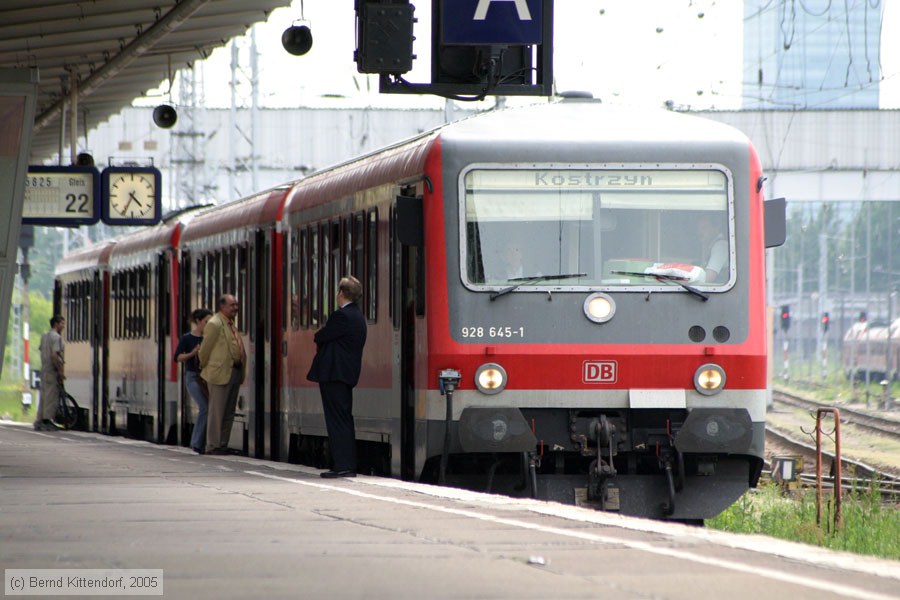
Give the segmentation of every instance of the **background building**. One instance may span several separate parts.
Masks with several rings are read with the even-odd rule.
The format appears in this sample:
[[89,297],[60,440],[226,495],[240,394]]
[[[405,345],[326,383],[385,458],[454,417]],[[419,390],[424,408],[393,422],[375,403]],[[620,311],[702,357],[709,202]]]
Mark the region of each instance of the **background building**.
[[880,55],[884,2],[877,0],[849,0],[842,2],[827,0],[744,0],[744,42],[743,109],[807,110],[829,108],[879,108],[879,81],[882,75]]

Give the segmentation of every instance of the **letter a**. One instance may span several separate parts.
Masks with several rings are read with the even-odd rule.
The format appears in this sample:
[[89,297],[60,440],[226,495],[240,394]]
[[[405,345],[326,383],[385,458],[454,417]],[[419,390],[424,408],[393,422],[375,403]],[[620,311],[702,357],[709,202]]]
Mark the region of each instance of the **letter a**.
[[476,9],[473,20],[486,20],[486,16],[491,3],[492,2],[514,2],[515,4],[519,20],[532,20],[532,18],[527,4],[527,0],[479,0]]

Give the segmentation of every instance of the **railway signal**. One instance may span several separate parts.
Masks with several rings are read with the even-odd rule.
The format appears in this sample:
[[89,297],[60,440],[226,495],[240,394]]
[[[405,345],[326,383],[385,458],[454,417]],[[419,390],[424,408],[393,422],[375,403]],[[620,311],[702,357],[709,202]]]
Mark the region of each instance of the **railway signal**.
[[780,319],[781,325],[781,329],[786,332],[789,330],[791,321],[790,310],[790,305],[783,305],[781,308]]

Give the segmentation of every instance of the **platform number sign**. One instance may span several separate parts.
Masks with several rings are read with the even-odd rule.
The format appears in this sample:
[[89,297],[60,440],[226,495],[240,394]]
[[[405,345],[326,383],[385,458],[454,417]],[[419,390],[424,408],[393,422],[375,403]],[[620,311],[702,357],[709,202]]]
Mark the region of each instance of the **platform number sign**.
[[55,226],[70,226],[91,225],[97,223],[100,218],[100,173],[96,168],[83,166],[29,166],[24,187],[23,224]]
[[448,45],[473,45],[496,44],[530,45],[543,43],[542,31],[543,9],[542,0],[442,0],[441,25],[442,29],[441,42]]

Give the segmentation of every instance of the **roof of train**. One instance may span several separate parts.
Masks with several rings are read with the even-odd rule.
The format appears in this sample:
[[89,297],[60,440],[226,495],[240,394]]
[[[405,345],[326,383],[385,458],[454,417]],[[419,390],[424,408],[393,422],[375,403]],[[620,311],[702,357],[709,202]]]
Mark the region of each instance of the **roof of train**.
[[86,247],[80,248],[69,253],[58,262],[54,271],[55,276],[80,271],[86,269],[94,269],[108,265],[111,252],[116,242],[113,240],[106,240]]
[[295,212],[349,195],[362,188],[369,188],[417,176],[422,173],[426,159],[437,134],[438,129],[403,142],[386,150],[382,150],[316,173],[297,182],[290,191],[285,206],[285,213]]
[[291,190],[285,208],[285,213],[292,213],[349,195],[356,190],[416,177],[423,172],[425,162],[436,141],[441,140],[499,145],[506,143],[529,145],[545,140],[561,146],[622,143],[679,144],[720,142],[750,145],[744,134],[732,126],[700,117],[659,109],[650,110],[604,105],[594,100],[570,99],[548,104],[540,104],[485,112],[447,124],[383,150],[377,151],[320,171],[297,182]]
[[185,226],[181,238],[181,242],[188,242],[220,233],[259,224],[275,223],[281,220],[285,197],[290,188],[287,184],[258,194],[249,198],[233,202],[210,209],[194,216]]
[[614,143],[618,142],[637,143],[644,141],[654,143],[677,142],[681,143],[721,141],[747,142],[747,137],[737,129],[727,124],[688,114],[655,108],[651,109],[603,104],[598,100],[572,98],[546,104],[538,104],[484,113],[449,124],[443,128],[442,138],[463,141],[534,143],[543,140],[551,140],[556,144],[577,143]]
[[178,246],[181,229],[181,222],[170,222],[161,224],[151,228],[117,238],[109,260],[113,261],[119,257],[127,256],[146,251],[154,251]]

